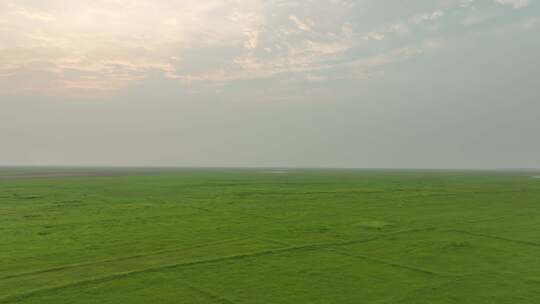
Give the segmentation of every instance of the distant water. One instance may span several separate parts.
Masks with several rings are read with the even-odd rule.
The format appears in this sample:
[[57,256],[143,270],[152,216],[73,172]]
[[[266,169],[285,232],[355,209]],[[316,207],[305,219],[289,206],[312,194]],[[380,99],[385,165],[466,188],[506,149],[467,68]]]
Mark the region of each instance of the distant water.
[[287,174],[290,172],[286,171],[279,171],[275,170],[277,171],[266,171],[266,173],[275,174]]

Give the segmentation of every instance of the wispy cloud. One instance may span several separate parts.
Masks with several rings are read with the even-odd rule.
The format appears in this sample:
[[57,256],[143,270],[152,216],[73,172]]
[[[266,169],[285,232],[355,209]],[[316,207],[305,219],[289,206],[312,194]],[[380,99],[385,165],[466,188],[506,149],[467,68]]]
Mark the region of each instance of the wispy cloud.
[[293,15],[292,15],[288,18],[292,21],[293,21],[298,28],[303,31],[311,31],[311,27],[302,21],[297,17]]
[[[27,92],[75,96],[106,95],[143,80],[150,71],[158,71],[167,77],[188,84],[196,82],[225,82],[246,79],[271,77],[285,73],[301,73],[301,79],[320,81],[331,78],[319,72],[346,66],[367,69],[398,61],[389,58],[409,56],[421,56],[422,52],[412,50],[406,46],[421,40],[432,40],[438,36],[416,38],[417,33],[427,29],[434,29],[450,17],[449,10],[474,8],[475,0],[444,1],[439,7],[421,8],[393,21],[382,18],[382,22],[366,24],[354,14],[363,8],[364,2],[348,0],[327,0],[315,2],[246,0],[158,0],[107,0],[85,1],[78,0],[24,1],[7,0],[0,3],[0,93],[18,94]],[[528,0],[495,0],[512,8],[521,8],[530,4]],[[471,15],[454,23],[472,24],[478,21],[478,15]]]
[[[254,45],[256,40],[253,29],[256,18],[249,16],[257,10],[257,3],[231,7],[227,0],[197,1],[97,1],[89,2],[52,0],[45,5],[30,1],[26,6],[14,5],[14,1],[0,4],[0,19],[7,20],[9,26],[1,31],[4,42],[0,45],[0,71],[8,75],[0,79],[1,91],[42,90],[72,94],[94,92],[117,90],[142,78],[148,70],[158,70],[171,74],[177,61],[182,61],[182,50],[211,47],[239,43]],[[48,75],[37,82],[36,77],[24,78],[21,75],[41,75]],[[19,83],[15,88],[11,82]]]
[[494,0],[498,3],[503,5],[507,5],[511,6],[515,9],[523,8],[529,6],[530,4],[530,0]]
[[444,11],[438,10],[437,11],[426,13],[416,14],[418,15],[413,16],[410,20],[412,23],[419,24],[425,21],[433,21],[438,19],[444,16]]

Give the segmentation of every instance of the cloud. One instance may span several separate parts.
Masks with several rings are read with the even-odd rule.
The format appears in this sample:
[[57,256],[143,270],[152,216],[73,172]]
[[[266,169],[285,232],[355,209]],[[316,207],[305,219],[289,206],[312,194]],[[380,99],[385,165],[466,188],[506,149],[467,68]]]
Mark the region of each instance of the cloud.
[[293,21],[298,28],[303,31],[311,31],[311,27],[307,25],[307,24],[303,22],[297,17],[293,15],[292,15],[288,18],[292,21]]
[[386,35],[395,34],[405,34],[409,33],[409,28],[406,24],[402,23],[394,23],[396,24],[391,24],[386,26],[378,31],[370,32],[365,35],[364,35],[363,39],[367,41],[370,40],[375,40],[379,41],[383,40],[388,36]]
[[[223,83],[248,79],[266,78],[289,73],[299,73],[295,78],[321,81],[332,78],[318,73],[348,66],[352,63],[382,60],[379,56],[422,40],[433,38],[441,25],[453,16],[450,10],[473,6],[474,0],[443,1],[439,6],[408,11],[394,20],[385,20],[385,13],[369,22],[355,15],[364,4],[349,0],[296,1],[282,0],[158,0],[98,0],[92,1],[72,0],[26,1],[4,0],[0,5],[0,94],[45,94],[88,97],[108,95],[143,81],[147,75],[155,72],[178,81],[179,85],[197,83]],[[518,8],[528,4],[527,0],[501,0],[497,2]],[[384,66],[375,64],[364,64],[363,68]],[[472,24],[476,20],[466,19],[463,23]]]
[[506,24],[495,29],[496,33],[500,35],[513,35],[517,33],[527,32],[536,28],[540,25],[540,17],[528,17],[509,24]]
[[54,20],[54,17],[48,13],[37,10],[35,10],[31,8],[27,8],[15,5],[9,5],[14,9],[14,13],[26,18],[33,20],[37,20],[45,22],[49,22]]
[[494,15],[482,15],[478,14],[476,15],[471,15],[464,18],[461,23],[462,24],[466,26],[471,26],[479,24],[497,17]]
[[459,7],[464,8],[474,8],[475,0],[461,0],[459,4]]
[[518,22],[515,26],[518,30],[525,31],[531,30],[540,24],[540,18],[536,17],[533,17],[522,20],[521,22]]
[[419,24],[425,21],[433,21],[438,19],[444,16],[444,12],[440,10],[438,10],[433,12],[427,13],[418,14],[414,16],[410,19],[411,22],[415,24]]
[[511,6],[515,9],[523,8],[529,6],[530,4],[530,0],[494,0],[498,3],[502,5],[507,5]]
[[399,48],[396,48],[384,53],[353,61],[347,64],[347,66],[351,66],[363,70],[376,68],[402,61],[410,59],[430,51],[433,51],[444,47],[445,41],[441,39],[434,39],[425,41],[417,45],[412,45]]
[[0,88],[3,93],[8,92],[12,93],[39,92],[67,95],[87,95],[89,91],[100,94],[119,90],[143,78],[149,71],[158,70],[166,74],[172,73],[178,61],[183,61],[183,50],[213,47],[232,44],[242,44],[254,48],[257,43],[257,1],[245,1],[240,5],[230,5],[231,1],[222,0],[196,1],[191,0],[181,1],[151,1],[147,0],[129,1],[69,1],[53,0],[46,3],[26,0],[24,5],[17,1],[8,1],[0,4],[0,20],[5,20],[7,26],[0,29],[1,40],[0,45]]
[[313,27],[307,36],[289,29],[285,27],[273,32],[265,31],[261,34],[262,45],[258,48],[238,55],[232,61],[233,65],[227,71],[220,69],[201,75],[189,75],[190,81],[194,79],[212,81],[226,81],[242,79],[271,77],[283,73],[307,72],[320,69],[332,64],[332,61],[339,60],[344,53],[354,47],[356,43],[353,32],[350,25],[346,23],[338,27],[334,24],[329,28],[319,31]]
[[394,34],[405,35],[411,32],[413,27],[416,27],[420,25],[425,22],[433,22],[443,17],[446,13],[442,10],[435,10],[437,11],[418,13],[404,21],[394,23],[387,25],[380,29],[376,31],[370,32],[364,35],[363,39],[367,41],[372,40],[380,41],[385,39],[389,35]]
[[305,76],[306,80],[310,81],[311,82],[318,82],[327,80],[327,77],[323,76],[324,75],[319,75],[308,73]]

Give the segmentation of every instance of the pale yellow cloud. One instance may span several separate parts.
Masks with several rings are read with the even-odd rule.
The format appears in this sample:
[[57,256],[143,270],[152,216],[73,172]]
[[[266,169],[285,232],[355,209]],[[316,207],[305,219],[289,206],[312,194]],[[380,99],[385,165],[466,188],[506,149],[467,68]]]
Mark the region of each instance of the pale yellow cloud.
[[[0,19],[10,26],[1,31],[0,54],[0,86],[1,92],[40,91],[71,94],[75,91],[94,91],[98,93],[117,90],[139,79],[150,70],[160,70],[166,73],[171,73],[176,63],[182,60],[182,50],[223,45],[245,40],[244,32],[250,30],[254,19],[234,17],[244,15],[243,6],[230,7],[231,1],[222,0],[194,1],[104,0],[96,1],[67,1],[53,0],[46,3],[27,1],[25,5],[12,1],[0,3]],[[245,1],[246,8],[255,12],[257,1]],[[21,75],[48,75],[41,77],[22,78]],[[12,82],[20,83],[13,87]]]
[[[27,0],[23,1],[7,0],[0,4],[0,94],[16,94],[35,93],[86,97],[105,96],[142,81],[152,71],[158,71],[166,77],[187,84],[199,81],[216,83],[245,79],[270,77],[283,73],[309,73],[346,65],[354,58],[344,59],[347,52],[367,42],[360,38],[381,40],[392,34],[407,34],[411,26],[441,18],[444,13],[440,11],[418,14],[402,22],[390,24],[377,31],[361,35],[350,22],[351,9],[355,7],[354,1],[330,0],[313,3],[292,1],[234,0],[99,0],[92,1],[72,0]],[[312,73],[309,79],[327,79]]]

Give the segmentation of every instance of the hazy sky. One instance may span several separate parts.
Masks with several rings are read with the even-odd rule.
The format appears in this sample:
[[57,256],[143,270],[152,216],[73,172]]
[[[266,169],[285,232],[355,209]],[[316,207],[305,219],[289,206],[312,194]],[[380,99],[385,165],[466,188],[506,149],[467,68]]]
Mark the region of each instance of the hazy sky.
[[384,167],[430,168],[540,168],[540,3],[536,0],[203,0],[1,0],[0,5],[0,165],[82,165]]

